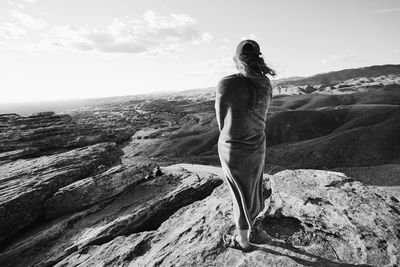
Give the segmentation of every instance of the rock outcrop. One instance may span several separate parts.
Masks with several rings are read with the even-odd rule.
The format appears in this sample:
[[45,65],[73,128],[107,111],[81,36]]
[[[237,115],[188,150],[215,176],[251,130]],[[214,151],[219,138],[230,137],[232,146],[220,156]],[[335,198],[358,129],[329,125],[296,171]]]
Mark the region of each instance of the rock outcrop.
[[[118,163],[123,152],[113,143],[101,143],[95,145],[71,150],[67,152],[48,156],[44,156],[33,159],[23,159],[1,165],[0,172],[0,245],[4,245],[5,241],[42,218],[45,212],[44,203],[55,193],[61,188],[72,183]],[[51,211],[54,212],[61,212],[64,207],[60,206],[61,211]]]
[[[398,200],[384,197],[380,194],[364,187],[361,183],[352,181],[340,173],[310,170],[282,171],[270,177],[274,193],[271,199],[271,208],[266,212],[266,216],[258,226],[258,243],[254,252],[246,253],[223,247],[221,236],[231,228],[231,206],[228,189],[224,186],[218,187],[211,196],[181,209],[155,230],[118,237],[107,243],[90,246],[83,252],[75,252],[55,266],[76,266],[101,265],[127,266],[309,266],[393,266],[400,263],[400,217]],[[218,169],[207,167],[179,165],[203,178],[207,172],[219,173]]]
[[131,126],[121,127],[117,125],[109,126],[91,123],[81,123],[74,121],[70,115],[66,114],[55,114],[52,112],[44,112],[25,117],[14,114],[0,114],[0,163],[3,161],[9,161],[21,158],[30,158],[53,153],[103,142],[112,142],[121,143],[128,140],[135,133],[135,128]]
[[[214,188],[220,185],[222,181],[218,176],[209,173],[205,175],[194,173],[180,167],[176,168],[162,168],[162,175],[129,188],[115,199],[106,201],[93,206],[88,209],[44,223],[41,227],[33,229],[22,237],[16,240],[0,253],[0,266],[46,266],[53,265],[75,252],[84,253],[88,248],[109,242],[120,236],[128,236],[133,233],[148,231],[153,231],[172,214],[181,208],[196,201],[204,198],[211,194]],[[88,196],[83,188],[72,194],[77,197],[77,204],[81,206],[83,199]],[[68,209],[67,199],[61,202],[59,197],[55,197],[56,207],[66,204]],[[94,179],[89,179],[89,185]],[[142,172],[143,177],[147,172]],[[71,197],[69,201],[75,201]],[[98,192],[102,187],[96,189]],[[94,192],[94,196],[99,195]],[[112,169],[108,172],[113,173]],[[90,186],[89,190],[94,188]]]
[[123,165],[118,165],[102,173],[82,179],[61,188],[44,203],[44,215],[47,219],[56,217],[86,208],[104,200],[111,198],[123,192],[128,186],[132,186],[144,180],[146,171],[150,168],[147,166],[132,166],[128,167]]
[[400,263],[400,201],[392,195],[373,187],[366,187],[341,173],[315,170],[286,170],[271,176],[266,174],[263,179],[270,179],[273,190],[269,208],[263,212],[264,216],[257,224],[255,249],[248,253],[225,247],[222,241],[223,234],[232,230],[232,207],[228,188],[221,184],[221,169],[217,167],[183,164],[162,168],[163,175],[136,186],[112,201],[49,223],[13,244],[0,254],[0,263],[5,266],[97,266],[319,266],[394,266]]

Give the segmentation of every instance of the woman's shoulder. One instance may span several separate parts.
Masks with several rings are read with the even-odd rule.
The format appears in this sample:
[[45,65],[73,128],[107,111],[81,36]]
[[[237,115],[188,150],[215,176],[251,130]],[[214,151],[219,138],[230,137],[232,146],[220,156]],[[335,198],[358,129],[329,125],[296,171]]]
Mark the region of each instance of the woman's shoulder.
[[217,91],[220,93],[226,93],[238,90],[241,85],[244,82],[243,79],[240,74],[234,74],[226,76],[219,80],[217,88]]
[[241,80],[242,80],[242,78],[240,74],[238,73],[230,75],[224,77],[219,80],[219,84],[224,84],[228,83],[237,82]]

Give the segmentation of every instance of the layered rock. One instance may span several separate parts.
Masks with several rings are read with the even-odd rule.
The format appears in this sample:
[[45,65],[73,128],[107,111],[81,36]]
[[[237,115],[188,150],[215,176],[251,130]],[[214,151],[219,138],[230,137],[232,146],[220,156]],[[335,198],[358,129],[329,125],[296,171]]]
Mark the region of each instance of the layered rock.
[[65,151],[69,149],[90,145],[103,142],[113,142],[120,143],[128,140],[134,134],[135,130],[132,125],[128,126],[109,125],[109,126],[91,123],[81,123],[74,121],[70,115],[66,114],[55,114],[52,112],[44,112],[25,117],[14,114],[0,114],[0,162],[14,160],[20,158],[26,158],[55,153],[55,151]]
[[[257,224],[257,229],[255,249],[248,253],[224,247],[222,240],[223,234],[232,230],[232,212],[229,191],[225,185],[219,187],[208,197],[180,209],[167,219],[159,227],[147,228],[138,228],[134,231],[119,232],[108,227],[106,232],[95,228],[87,229],[80,239],[75,236],[75,242],[82,244],[76,249],[67,249],[59,244],[58,258],[45,262],[59,266],[222,266],[387,266],[394,266],[400,263],[400,209],[399,200],[393,196],[388,196],[378,190],[365,187],[360,183],[353,181],[341,173],[311,170],[287,170],[272,176],[265,175],[264,179],[270,179],[273,190],[269,209],[263,212],[267,216]],[[188,175],[192,181],[203,181],[221,174],[221,169],[207,166],[181,164],[162,169],[173,175]],[[104,239],[93,239],[93,234],[104,232],[114,235]],[[145,210],[149,212],[158,206],[152,205]],[[79,223],[71,228],[85,226]],[[35,265],[40,265],[34,261],[29,261]],[[172,194],[181,194],[174,190]]]
[[[47,266],[55,264],[76,251],[83,253],[93,245],[100,245],[115,239],[119,236],[128,236],[133,233],[145,231],[152,231],[158,228],[160,224],[175,212],[184,206],[206,197],[211,194],[214,188],[221,184],[222,180],[217,176],[209,173],[205,175],[193,173],[179,167],[180,168],[162,168],[163,175],[128,188],[114,200],[109,200],[95,205],[88,209],[50,221],[32,230],[20,238],[16,240],[0,253],[0,266]],[[85,189],[69,188],[72,195],[64,199],[57,195],[65,193],[61,189],[54,198],[56,208],[65,204],[67,209],[72,205],[66,203],[75,199],[71,197],[76,195],[77,206],[82,206],[83,200],[91,200]],[[107,190],[100,185],[97,189],[90,186],[86,189],[93,191]],[[92,198],[99,195],[94,191]],[[115,173],[112,168],[108,173]],[[143,172],[142,177],[147,173]],[[79,190],[73,193],[74,189]],[[139,172],[135,175],[139,177]],[[93,182],[93,177],[89,183]]]
[[51,218],[89,207],[97,203],[115,196],[121,193],[129,186],[135,185],[145,179],[146,172],[149,172],[149,166],[132,166],[128,167],[123,165],[118,165],[100,174],[77,181],[59,189],[55,194],[45,201],[44,206],[44,214],[46,218]]
[[43,204],[55,193],[61,188],[67,185],[96,173],[116,164],[120,161],[120,156],[124,153],[113,143],[101,143],[95,145],[71,150],[67,152],[48,156],[44,156],[33,159],[19,160],[1,165],[0,170],[0,243],[3,246],[5,241],[42,218],[44,213],[44,208]]

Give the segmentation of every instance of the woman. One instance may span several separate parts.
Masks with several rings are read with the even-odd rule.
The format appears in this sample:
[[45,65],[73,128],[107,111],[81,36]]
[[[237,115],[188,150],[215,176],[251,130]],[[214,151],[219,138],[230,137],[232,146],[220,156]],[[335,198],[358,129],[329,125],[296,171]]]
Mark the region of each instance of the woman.
[[239,73],[225,77],[218,83],[215,105],[217,119],[220,132],[218,143],[218,152],[224,174],[232,195],[234,218],[237,234],[224,241],[230,246],[243,250],[249,250],[251,246],[249,242],[250,234],[257,216],[264,207],[263,188],[262,181],[265,156],[265,131],[267,110],[272,98],[272,87],[270,81],[266,75],[275,75],[274,71],[267,66],[262,58],[259,45],[254,40],[245,40],[239,43],[234,60]]

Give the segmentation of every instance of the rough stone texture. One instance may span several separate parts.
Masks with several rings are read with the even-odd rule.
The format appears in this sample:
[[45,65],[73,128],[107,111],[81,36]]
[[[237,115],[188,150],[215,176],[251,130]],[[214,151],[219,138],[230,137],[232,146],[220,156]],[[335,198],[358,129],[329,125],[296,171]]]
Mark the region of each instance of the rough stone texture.
[[62,187],[100,171],[119,162],[122,151],[117,147],[115,143],[101,143],[91,146],[74,149],[64,153],[56,154],[49,156],[44,156],[33,159],[25,160],[19,160],[1,165],[0,172],[0,245],[4,245],[5,241],[26,227],[31,225],[41,218],[44,212],[43,203]]
[[152,169],[147,166],[138,166],[128,167],[123,165],[119,165],[97,175],[80,180],[61,188],[51,197],[44,202],[45,216],[47,218],[51,218],[82,209],[83,208],[91,206],[96,203],[105,200],[123,192],[128,186],[136,184],[144,180],[146,173]]
[[14,114],[0,114],[0,161],[13,160],[20,158],[27,158],[54,153],[54,151],[66,151],[64,150],[90,145],[102,142],[113,142],[120,143],[128,140],[134,134],[135,130],[132,126],[119,127],[118,125],[105,125],[89,123],[80,123],[73,120],[69,114],[54,114],[54,112],[44,112],[25,117]]
[[0,253],[0,266],[50,266],[62,260],[74,252],[85,253],[88,248],[108,242],[120,236],[127,236],[133,233],[145,231],[151,231],[157,229],[162,222],[182,207],[210,195],[214,188],[221,184],[222,180],[218,176],[210,174],[201,176],[187,171],[180,168],[162,168],[163,175],[128,188],[125,192],[121,194],[114,199],[95,205],[88,209],[75,214],[59,218],[41,225],[15,241]]
[[[180,209],[157,229],[124,236],[120,235],[106,243],[89,244],[85,249],[74,252],[55,265],[58,266],[361,266],[393,266],[400,263],[400,211],[399,200],[394,197],[384,198],[375,191],[365,187],[360,182],[354,182],[341,173],[312,170],[282,171],[273,176],[264,175],[271,179],[273,194],[271,198],[271,208],[265,211],[266,217],[258,225],[257,243],[254,251],[247,253],[224,247],[221,239],[223,234],[232,228],[230,195],[226,186],[218,187],[211,196]],[[170,167],[179,173],[183,167],[186,173],[191,172],[203,179],[213,173],[221,176],[220,168],[195,165],[179,165]]]

